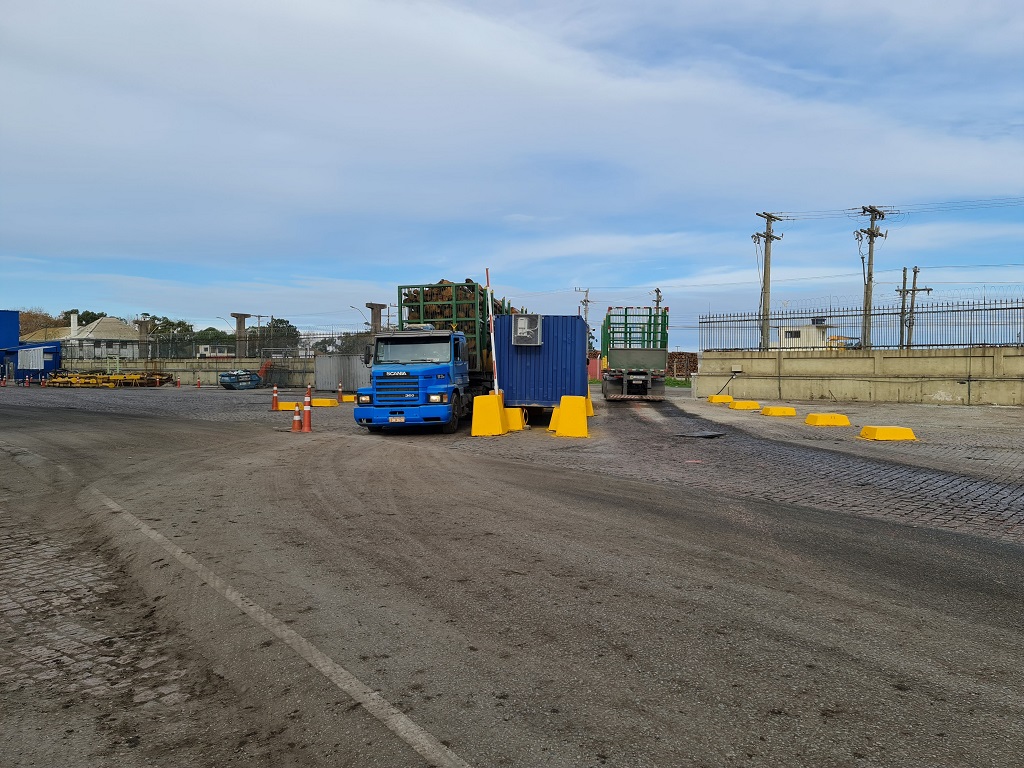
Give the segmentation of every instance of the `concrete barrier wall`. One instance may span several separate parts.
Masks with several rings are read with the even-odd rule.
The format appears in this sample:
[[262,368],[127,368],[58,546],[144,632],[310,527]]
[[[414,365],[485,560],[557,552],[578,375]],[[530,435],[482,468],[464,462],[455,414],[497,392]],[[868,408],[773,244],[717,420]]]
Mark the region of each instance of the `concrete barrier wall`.
[[[131,361],[132,365],[125,365],[124,369],[148,370],[170,375],[175,378],[180,376],[182,386],[194,386],[198,378],[204,386],[219,386],[219,373],[241,369],[258,371],[265,360],[258,358],[237,358],[212,360],[206,359]],[[282,387],[303,387],[314,382],[314,358],[287,358],[280,360],[274,360],[274,364],[267,374],[267,385],[277,384]]]
[[847,401],[1020,405],[1024,404],[1024,347],[979,347],[959,349],[902,350],[828,350],[798,351],[790,350],[718,352],[702,353],[694,384],[696,397],[703,397],[721,392],[737,398],[760,400],[799,400],[832,399]]

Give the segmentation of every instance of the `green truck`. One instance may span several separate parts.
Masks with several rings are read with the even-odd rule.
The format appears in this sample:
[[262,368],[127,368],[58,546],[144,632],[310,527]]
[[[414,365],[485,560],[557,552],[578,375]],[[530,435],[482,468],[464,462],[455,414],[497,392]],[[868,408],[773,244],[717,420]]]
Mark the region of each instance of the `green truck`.
[[601,333],[602,355],[602,393],[605,400],[663,400],[665,395],[665,381],[668,358],[668,327],[669,309],[660,307],[609,307],[603,322]]

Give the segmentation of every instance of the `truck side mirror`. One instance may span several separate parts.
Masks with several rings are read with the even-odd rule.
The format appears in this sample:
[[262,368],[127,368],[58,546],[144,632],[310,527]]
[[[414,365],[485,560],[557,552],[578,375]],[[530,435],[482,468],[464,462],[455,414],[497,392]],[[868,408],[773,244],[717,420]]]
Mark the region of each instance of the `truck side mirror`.
[[363,356],[363,362],[366,367],[370,367],[372,358],[373,356],[372,345],[366,345]]

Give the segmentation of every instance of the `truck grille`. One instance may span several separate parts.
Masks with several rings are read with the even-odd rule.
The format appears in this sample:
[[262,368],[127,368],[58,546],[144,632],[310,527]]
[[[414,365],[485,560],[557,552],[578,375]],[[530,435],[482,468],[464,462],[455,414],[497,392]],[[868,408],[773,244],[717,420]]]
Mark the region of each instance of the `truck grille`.
[[383,404],[416,404],[419,399],[419,377],[377,377],[375,381],[376,402]]

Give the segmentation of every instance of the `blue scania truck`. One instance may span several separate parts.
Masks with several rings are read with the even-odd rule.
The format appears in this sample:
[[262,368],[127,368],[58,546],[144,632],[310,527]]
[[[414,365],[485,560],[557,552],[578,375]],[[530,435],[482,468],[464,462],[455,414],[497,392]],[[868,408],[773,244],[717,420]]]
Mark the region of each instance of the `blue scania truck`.
[[443,281],[433,284],[398,286],[399,313],[397,329],[379,332],[363,359],[371,368],[371,385],[357,390],[354,416],[356,423],[375,433],[389,427],[412,425],[437,425],[446,433],[456,432],[461,420],[471,413],[473,397],[490,392],[494,388],[493,365],[488,321],[489,313],[504,315],[512,312],[507,302],[494,300],[485,286],[475,282],[453,283]]

